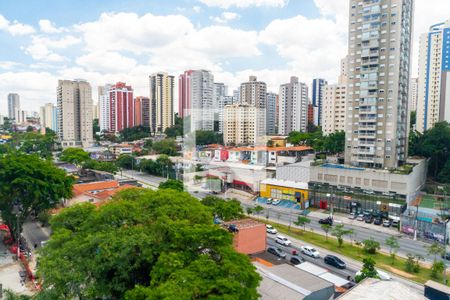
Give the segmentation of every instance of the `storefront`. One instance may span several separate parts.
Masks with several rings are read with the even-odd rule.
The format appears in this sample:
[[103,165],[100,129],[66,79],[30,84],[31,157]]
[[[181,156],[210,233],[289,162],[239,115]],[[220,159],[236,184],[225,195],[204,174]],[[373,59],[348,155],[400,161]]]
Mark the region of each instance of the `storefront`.
[[284,200],[288,200],[300,203],[304,203],[308,201],[308,183],[290,181],[275,179],[264,179],[260,184],[260,193],[261,197],[277,199]]

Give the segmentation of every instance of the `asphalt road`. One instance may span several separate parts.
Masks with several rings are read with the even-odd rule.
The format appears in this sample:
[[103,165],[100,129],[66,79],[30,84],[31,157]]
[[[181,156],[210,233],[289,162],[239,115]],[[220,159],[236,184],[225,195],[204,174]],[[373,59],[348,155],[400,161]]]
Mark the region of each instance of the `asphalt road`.
[[26,240],[30,249],[34,249],[34,245],[38,245],[38,248],[41,247],[41,242],[49,240],[50,232],[49,228],[43,228],[41,227],[39,222],[33,221],[28,221],[24,223],[23,228],[22,234]]

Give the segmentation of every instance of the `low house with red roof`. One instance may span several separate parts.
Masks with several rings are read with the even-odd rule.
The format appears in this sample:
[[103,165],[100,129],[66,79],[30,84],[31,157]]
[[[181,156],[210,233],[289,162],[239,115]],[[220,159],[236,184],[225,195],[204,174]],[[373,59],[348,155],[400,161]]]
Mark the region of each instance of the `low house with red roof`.
[[117,180],[112,180],[108,181],[100,181],[96,182],[86,183],[77,184],[73,185],[73,197],[65,201],[65,206],[71,206],[78,203],[88,202],[96,204],[97,203],[106,201],[110,199],[118,192],[125,189],[132,188],[136,187],[128,184],[126,184],[121,186]]

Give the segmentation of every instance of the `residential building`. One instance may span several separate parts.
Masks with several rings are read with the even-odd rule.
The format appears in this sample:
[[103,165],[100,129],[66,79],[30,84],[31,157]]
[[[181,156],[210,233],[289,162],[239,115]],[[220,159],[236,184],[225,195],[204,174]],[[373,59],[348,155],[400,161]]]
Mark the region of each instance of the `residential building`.
[[412,112],[417,110],[418,92],[418,78],[411,78],[409,92],[409,111]]
[[450,19],[445,22],[439,23],[431,26],[428,32],[420,35],[419,60],[419,67],[418,90],[416,128],[419,132],[423,132],[433,127],[435,123],[442,121],[450,122],[450,65],[449,61],[450,41]]
[[[227,96],[228,92],[228,87],[222,83],[214,83],[213,96],[213,103],[212,107],[214,115],[214,121],[213,130],[215,131],[219,130],[219,132],[223,132],[223,109],[224,105],[227,105],[232,104],[232,97]],[[225,97],[227,97],[228,98],[226,100]],[[226,102],[227,104],[224,103]]]
[[312,88],[312,102],[314,106],[318,108],[318,115],[319,117],[317,122],[319,126],[322,124],[322,119],[323,99],[323,94],[322,90],[324,85],[327,85],[327,81],[323,79],[317,78],[319,79],[313,79]]
[[92,143],[93,137],[92,104],[92,92],[90,84],[84,80],[79,79],[75,80],[58,80],[57,96],[58,116],[58,136],[61,142],[62,148],[80,146],[87,147]]
[[218,109],[218,114],[219,128],[219,132],[222,133],[223,133],[224,111],[225,106],[230,105],[232,105],[234,102],[234,97],[232,96],[224,96],[219,98]]
[[258,116],[257,112],[257,108],[251,105],[243,104],[234,104],[225,106],[224,113],[224,141],[225,145],[254,145],[256,141],[257,133],[257,120]]
[[161,72],[150,75],[150,112],[150,125],[154,130],[154,132],[159,132],[163,133],[165,129],[174,125],[174,76],[168,74],[164,72]]
[[98,119],[99,119],[99,104],[97,101],[97,103],[93,105],[93,120]]
[[51,103],[46,103],[44,106],[40,107],[40,121],[41,127],[48,128],[56,132],[57,130],[57,109],[55,105]]
[[191,107],[191,78],[193,71],[194,70],[188,70],[183,73],[184,74],[179,75],[179,83],[178,87],[179,95],[179,105],[178,114],[180,118],[183,118],[189,116]]
[[282,135],[287,135],[293,131],[299,131],[306,132],[307,126],[308,100],[308,89],[305,83],[299,82],[297,77],[292,76],[289,83],[283,84],[280,86],[279,99],[279,116],[278,133]]
[[266,117],[266,132],[265,130],[266,135],[275,135],[277,132],[276,114],[277,110],[278,95],[277,94],[272,92],[268,92],[267,95],[267,100],[266,113],[265,111]]
[[9,93],[7,99],[8,97],[8,117],[9,119],[13,119],[17,121],[19,120],[20,104],[20,98],[19,94],[15,93]]
[[109,92],[108,92],[112,86],[112,84],[107,84],[104,86],[99,86],[98,89],[98,95],[99,117],[99,122],[100,130],[103,132],[107,132],[111,131],[111,113]]
[[254,106],[257,110],[258,115],[257,122],[257,130],[256,135],[260,136],[264,135],[266,131],[266,119],[267,95],[267,87],[266,82],[258,81],[256,76],[249,76],[249,81],[247,82],[241,83],[240,90],[240,103],[249,105]]
[[336,84],[328,84],[323,87],[322,94],[323,100],[322,107],[322,131],[324,135],[328,135],[337,131],[345,131],[346,105],[346,85]]
[[111,86],[107,92],[108,93],[110,109],[110,131],[117,133],[121,132],[124,128],[130,128],[135,126],[134,114],[134,107],[133,88],[129,85],[123,82],[118,82]]
[[345,58],[341,59],[340,66],[340,74],[338,79],[338,83],[344,85],[348,84],[347,83],[348,75],[348,54]]
[[309,124],[313,124],[315,125],[314,111],[314,107],[312,103],[310,103],[308,104],[307,119],[307,123]]
[[407,156],[408,132],[408,98],[413,4],[413,0],[393,0],[359,1],[351,0],[350,5],[348,63],[348,75],[345,164],[361,167],[378,168],[395,168],[405,163]]
[[150,101],[149,97],[137,96],[134,101],[135,105],[135,125],[138,126],[150,127]]
[[233,90],[233,103],[240,103],[240,89],[235,89],[237,90]]

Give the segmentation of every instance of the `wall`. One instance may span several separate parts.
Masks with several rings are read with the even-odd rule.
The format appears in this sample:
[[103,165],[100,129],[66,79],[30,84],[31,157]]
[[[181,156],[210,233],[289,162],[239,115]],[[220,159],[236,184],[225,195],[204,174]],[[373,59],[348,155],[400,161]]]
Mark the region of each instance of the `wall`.
[[233,244],[235,249],[239,252],[245,254],[250,254],[259,253],[265,251],[266,247],[266,229],[265,224],[261,224],[246,228],[241,228],[234,236]]
[[[302,194],[302,199],[308,200],[308,190],[297,189],[293,188],[277,186],[268,184],[260,184],[260,193],[261,197],[270,198],[285,199],[289,200],[296,201],[295,196],[297,192]],[[277,197],[272,194],[272,190],[280,190],[282,195]]]

